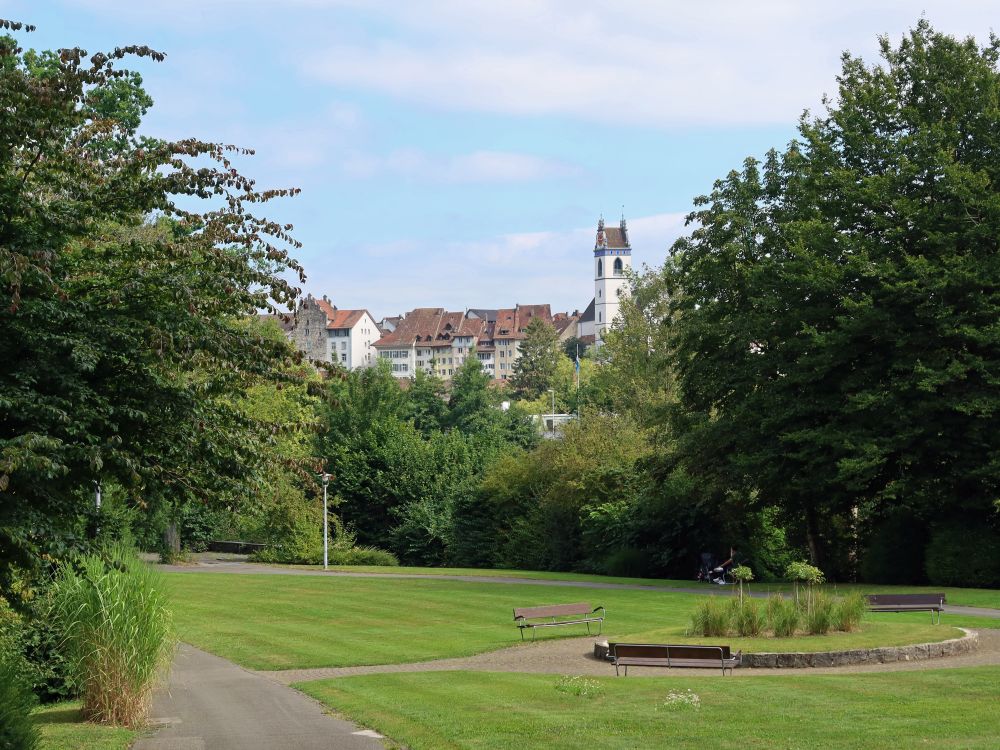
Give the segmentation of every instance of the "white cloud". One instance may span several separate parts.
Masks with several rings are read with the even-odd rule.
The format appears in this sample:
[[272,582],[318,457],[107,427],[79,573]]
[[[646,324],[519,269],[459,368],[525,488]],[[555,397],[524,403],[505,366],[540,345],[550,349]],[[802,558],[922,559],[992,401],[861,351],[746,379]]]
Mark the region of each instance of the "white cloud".
[[[369,90],[438,108],[519,115],[563,115],[605,122],[661,125],[792,123],[805,107],[818,107],[822,92],[834,92],[840,53],[845,49],[873,58],[878,33],[898,35],[915,22],[921,9],[943,30],[964,35],[975,31],[984,42],[995,17],[995,2],[927,0],[918,9],[905,0],[841,2],[827,5],[789,0],[719,0],[709,3],[626,0],[513,0],[501,3],[440,0],[431,3],[367,2],[362,6],[394,32],[347,40],[331,37],[327,45],[306,56],[303,69],[314,78],[339,86]],[[352,4],[310,0],[309,7]]]
[[[457,310],[473,307],[503,307],[517,304],[550,303],[554,311],[582,310],[593,296],[592,260],[595,226],[556,231],[511,233],[479,241],[459,242],[404,241],[331,249],[316,267],[307,269],[310,275],[306,288],[314,294],[329,294],[338,306],[346,308],[365,307],[378,317],[402,313],[416,307],[439,306]],[[684,214],[667,213],[636,218],[628,222],[634,266],[663,264],[670,244],[683,232]],[[359,266],[347,261],[358,252],[375,261]],[[377,284],[370,283],[373,276],[379,280]]]
[[348,177],[367,178],[389,175],[435,183],[508,183],[572,177],[581,174],[579,168],[561,161],[526,154],[483,150],[465,154],[451,155],[433,155],[417,149],[401,149],[382,156],[366,153],[354,153],[344,161],[343,167]]

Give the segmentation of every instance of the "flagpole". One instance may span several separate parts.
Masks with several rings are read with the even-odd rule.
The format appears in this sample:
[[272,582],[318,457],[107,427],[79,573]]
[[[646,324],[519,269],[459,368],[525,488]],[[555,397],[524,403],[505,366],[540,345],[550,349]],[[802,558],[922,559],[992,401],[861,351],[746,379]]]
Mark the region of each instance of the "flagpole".
[[579,398],[580,374],[579,344],[577,341],[576,346],[576,360],[575,364],[576,386],[576,393],[577,417],[579,418],[580,405]]

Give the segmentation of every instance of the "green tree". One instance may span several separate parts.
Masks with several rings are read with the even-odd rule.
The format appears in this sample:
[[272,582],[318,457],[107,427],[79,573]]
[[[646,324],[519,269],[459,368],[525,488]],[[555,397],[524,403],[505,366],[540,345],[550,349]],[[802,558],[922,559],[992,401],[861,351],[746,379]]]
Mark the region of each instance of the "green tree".
[[690,218],[699,227],[676,244],[669,272],[672,295],[670,342],[682,407],[672,417],[680,448],[674,457],[717,498],[728,491],[763,505],[777,505],[807,542],[813,562],[836,575],[846,572],[856,521],[903,509],[929,520],[959,515],[995,524],[994,502],[1000,494],[1000,433],[995,429],[1000,396],[1000,337],[996,323],[1000,305],[1000,103],[999,40],[994,36],[985,47],[937,33],[923,20],[896,47],[881,39],[882,64],[873,66],[845,54],[837,95],[821,118],[801,120],[799,141],[720,180]]
[[[594,377],[582,386],[584,402],[597,408],[628,414],[640,424],[655,425],[662,423],[669,407],[674,401],[673,363],[669,343],[669,281],[664,269],[655,268],[629,277],[629,292],[622,296],[617,326],[606,331],[600,353],[600,366],[594,371]],[[665,431],[659,430],[652,434],[664,448],[667,444]]]
[[[89,57],[79,48],[30,58],[7,36],[0,42],[0,238],[0,586],[16,566],[32,567],[48,555],[60,557],[79,541],[93,508],[93,482],[104,480],[124,488],[136,506],[149,513],[201,501],[237,501],[250,495],[259,480],[261,447],[274,427],[240,412],[235,401],[251,384],[287,379],[288,345],[247,326],[244,319],[291,303],[297,292],[288,280],[302,271],[287,251],[297,246],[286,227],[251,214],[249,207],[296,191],[260,191],[229,160],[239,149],[192,139],[174,142],[139,140],[131,116],[148,106],[142,97],[129,99],[139,82],[118,61],[130,56],[160,60],[163,55],[144,47],[127,47]],[[213,199],[198,213],[197,198]],[[17,32],[17,25],[2,21],[3,28]]]
[[451,388],[448,405],[449,410],[447,426],[470,434],[479,431],[490,429],[498,423],[501,399],[501,392],[492,386],[492,378],[482,367],[477,357],[469,356],[457,369],[451,381]]
[[534,317],[527,326],[525,337],[520,344],[518,357],[513,366],[513,374],[509,382],[518,398],[526,400],[531,400],[539,397],[550,387],[558,366],[559,359],[562,355],[556,330],[550,323],[539,317]]
[[410,409],[410,414],[415,427],[426,437],[435,432],[440,430],[447,420],[447,403],[445,399],[446,388],[443,379],[433,374],[429,374],[419,368],[413,376],[407,393]]

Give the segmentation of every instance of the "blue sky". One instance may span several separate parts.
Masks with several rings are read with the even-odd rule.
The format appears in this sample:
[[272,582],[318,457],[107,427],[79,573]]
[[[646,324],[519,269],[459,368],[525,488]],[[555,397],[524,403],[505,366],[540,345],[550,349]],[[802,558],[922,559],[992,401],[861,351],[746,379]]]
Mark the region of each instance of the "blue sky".
[[146,133],[169,138],[191,136],[252,147],[257,154],[238,165],[261,185],[302,187],[300,197],[269,205],[270,216],[294,224],[310,292],[329,295],[340,308],[367,307],[377,318],[425,305],[455,309],[549,302],[555,310],[582,309],[593,295],[590,263],[594,228],[600,213],[616,221],[623,207],[629,222],[636,265],[661,263],[695,197],[745,158],[788,143],[803,109],[819,110],[823,92],[834,94],[840,55],[845,49],[875,61],[879,33],[896,39],[923,14],[940,30],[985,41],[1000,19],[994,1],[956,0],[814,3],[786,0],[692,2],[620,0],[427,0],[423,2],[363,0],[0,0],[0,17],[36,23],[38,32],[22,38],[26,47],[81,46],[92,52],[140,42],[167,53],[166,63],[137,65],[156,104],[146,120]]

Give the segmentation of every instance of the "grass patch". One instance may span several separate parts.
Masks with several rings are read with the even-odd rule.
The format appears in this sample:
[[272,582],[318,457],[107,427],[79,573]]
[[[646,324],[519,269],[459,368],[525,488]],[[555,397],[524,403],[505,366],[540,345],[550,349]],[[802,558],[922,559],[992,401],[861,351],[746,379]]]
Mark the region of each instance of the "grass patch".
[[[727,743],[749,748],[802,748],[913,747],[996,748],[995,706],[1000,698],[1000,667],[980,668],[873,674],[756,676],[751,679],[696,676],[673,678],[596,678],[605,690],[587,700],[553,689],[553,675],[463,672],[399,673],[305,683],[295,686],[364,726],[372,727],[413,750],[494,749],[517,747],[632,749],[637,747],[718,748],[721,738],[739,738]],[[669,697],[690,694],[697,697],[698,710],[668,710],[679,702]]]
[[[703,589],[707,594],[714,590],[711,586],[691,579],[670,579],[623,577],[579,573],[498,569],[456,568],[435,568],[404,566],[331,566],[330,570],[341,572],[388,574],[395,575],[422,575],[445,576],[452,575],[585,582],[651,586],[659,588],[688,588]],[[1000,589],[986,589],[917,585],[891,585],[867,583],[853,584],[830,584],[825,587],[838,594],[854,592],[865,593],[932,593],[945,592],[949,604],[1000,609]],[[757,582],[750,587],[754,591],[791,593],[793,587],[792,583],[775,582]],[[296,566],[288,568],[322,569],[322,566]]]
[[127,728],[104,726],[85,722],[81,713],[81,704],[77,702],[66,702],[47,706],[36,710],[32,716],[40,730],[42,739],[39,750],[126,750],[141,733]]
[[[267,670],[396,663],[470,655],[521,643],[512,618],[512,607],[584,601],[607,607],[604,635],[614,640],[705,642],[683,636],[698,596],[665,592],[550,588],[532,585],[495,585],[438,580],[177,573],[165,575],[174,601],[175,626],[181,639],[250,668]],[[901,645],[954,637],[959,633],[946,625],[933,626],[918,613],[875,615],[859,632],[794,639],[794,650],[828,650],[873,645]],[[776,639],[724,639],[745,650],[770,651],[781,645]],[[587,634],[582,625],[540,630],[538,640]]]

